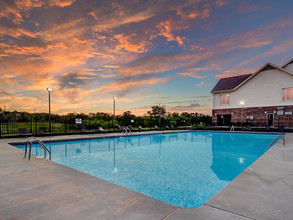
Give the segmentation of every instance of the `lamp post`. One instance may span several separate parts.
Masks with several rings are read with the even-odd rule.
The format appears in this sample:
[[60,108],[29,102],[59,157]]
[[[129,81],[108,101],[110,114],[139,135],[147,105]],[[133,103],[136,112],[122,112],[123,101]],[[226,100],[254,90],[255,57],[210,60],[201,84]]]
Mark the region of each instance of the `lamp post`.
[[240,105],[242,106],[241,109],[241,128],[243,128],[243,108],[244,102],[242,101],[240,101]]
[[113,98],[113,116],[112,127],[114,131],[114,127],[115,113],[115,102],[117,98],[115,95]]
[[51,88],[47,88],[49,100],[49,132],[51,135],[51,110],[50,97],[50,93],[54,90]]
[[161,110],[162,104],[159,104],[159,112],[160,110],[159,117],[159,126],[161,129],[161,118],[162,108]]

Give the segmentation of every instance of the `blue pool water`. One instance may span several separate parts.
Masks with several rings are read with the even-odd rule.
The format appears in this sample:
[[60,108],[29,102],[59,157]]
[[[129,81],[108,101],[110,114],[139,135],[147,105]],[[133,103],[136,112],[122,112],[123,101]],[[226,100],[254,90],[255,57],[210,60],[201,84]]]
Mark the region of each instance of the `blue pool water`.
[[[220,133],[214,132],[183,132],[181,133],[163,134],[138,136],[117,138],[97,139],[77,141],[46,143],[46,145],[52,153],[52,160],[56,162],[73,168],[150,196],[174,205],[186,208],[195,208],[202,205],[231,181],[252,163],[268,150],[270,142],[278,135],[268,134]],[[37,145],[33,145],[32,153],[41,156],[43,155],[43,150]],[[18,148],[24,149],[25,146],[19,145]]]

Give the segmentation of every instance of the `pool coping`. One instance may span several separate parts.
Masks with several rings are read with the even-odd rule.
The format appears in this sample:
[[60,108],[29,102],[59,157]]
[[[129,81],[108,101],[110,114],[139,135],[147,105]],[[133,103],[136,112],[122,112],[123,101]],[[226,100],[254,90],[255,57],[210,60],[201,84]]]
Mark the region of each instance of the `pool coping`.
[[[286,143],[285,147],[279,141],[261,157],[201,207],[193,209],[187,209],[174,206],[100,179],[53,162],[32,157],[31,161],[22,160],[23,151],[10,146],[11,139],[0,139],[0,175],[5,178],[4,183],[0,183],[4,190],[0,190],[0,215],[6,219],[12,218],[19,219],[27,218],[50,219],[54,210],[56,219],[76,219],[88,216],[93,218],[112,219],[187,219],[195,218],[204,219],[293,219],[293,212],[289,204],[293,204],[293,157],[290,156],[293,151],[293,134],[285,134]],[[46,169],[50,170],[50,179],[54,182],[60,182],[60,186],[69,191],[62,197],[63,203],[57,209],[51,202],[55,200],[47,195],[39,195],[31,196],[36,188],[41,187],[45,192],[49,190],[52,196],[58,197],[59,191],[50,191],[51,188],[56,190],[55,186],[47,185],[41,177],[45,174]],[[86,191],[93,188],[92,192],[87,192],[90,200],[81,195],[81,200],[91,207],[74,206],[72,197],[74,193],[67,188],[71,188]],[[40,184],[35,184],[35,188],[29,190],[25,187],[19,190],[23,193],[21,197],[14,195],[14,188],[18,186],[17,181],[29,182],[31,178],[40,178]],[[86,135],[74,136],[70,135],[69,139],[91,139],[98,138],[120,137],[120,134],[102,134],[91,136]],[[94,195],[99,194],[104,194],[103,187],[107,188],[110,192],[115,191],[115,194],[110,193],[102,200],[97,199]],[[33,211],[33,207],[37,206],[36,203],[49,205],[47,210],[42,207],[40,212]],[[69,137],[42,137],[51,142],[53,138],[58,141],[68,140]],[[142,132],[144,134],[172,133],[176,130],[164,132],[160,131],[152,132]],[[60,177],[60,172],[70,180],[70,184]],[[111,209],[107,204],[107,199],[113,202]],[[66,210],[72,208],[74,215],[70,215]],[[98,211],[91,204],[101,207]],[[287,156],[284,157],[284,152],[289,152]],[[86,184],[80,179],[87,179]],[[239,132],[243,133],[256,133],[254,132]],[[17,140],[24,141],[24,137]],[[90,214],[85,213],[85,208]],[[141,133],[134,136],[141,136]]]

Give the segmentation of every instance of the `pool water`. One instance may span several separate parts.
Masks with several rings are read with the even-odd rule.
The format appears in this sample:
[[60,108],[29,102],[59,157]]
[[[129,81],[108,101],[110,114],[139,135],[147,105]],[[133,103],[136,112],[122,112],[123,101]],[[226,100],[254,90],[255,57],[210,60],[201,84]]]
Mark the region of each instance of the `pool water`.
[[[268,150],[270,143],[277,135],[271,134],[220,133],[214,132],[182,132],[179,133],[148,135],[75,141],[46,143],[46,145],[52,154],[52,160],[56,162],[136,191],[174,205],[186,208],[195,208],[201,206]],[[38,145],[33,145],[32,153],[43,157],[43,149]],[[24,145],[15,146],[24,149]]]

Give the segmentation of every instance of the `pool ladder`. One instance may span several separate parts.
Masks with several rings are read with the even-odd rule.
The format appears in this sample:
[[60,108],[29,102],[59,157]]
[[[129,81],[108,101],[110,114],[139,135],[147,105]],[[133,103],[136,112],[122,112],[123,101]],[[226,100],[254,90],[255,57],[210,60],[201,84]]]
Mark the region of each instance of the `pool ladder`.
[[51,153],[48,149],[43,142],[35,137],[31,137],[26,140],[26,144],[24,158],[25,159],[26,157],[28,144],[30,143],[29,153],[28,158],[29,161],[31,156],[32,143],[35,142],[39,143],[42,148],[43,148],[44,152],[44,158],[46,158],[46,152],[48,152],[49,156],[49,160],[51,160]]
[[285,144],[285,136],[281,135],[279,135],[271,142],[269,147],[271,148],[274,143],[276,143],[281,139],[283,139],[283,147]]
[[123,127],[123,133],[124,135],[131,134],[131,129],[129,127],[125,127],[124,129]]

